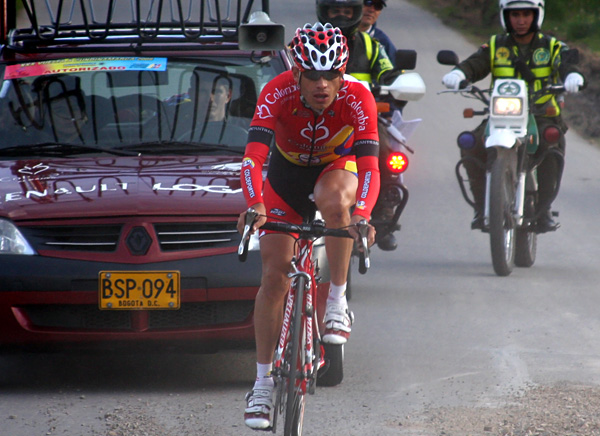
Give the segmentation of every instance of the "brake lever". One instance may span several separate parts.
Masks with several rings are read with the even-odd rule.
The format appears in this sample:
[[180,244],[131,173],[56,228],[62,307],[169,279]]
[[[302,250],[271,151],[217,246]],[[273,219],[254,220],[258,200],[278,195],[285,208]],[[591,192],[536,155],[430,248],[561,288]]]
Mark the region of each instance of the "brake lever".
[[359,250],[359,274],[365,274],[370,267],[370,262],[368,242],[368,234],[369,226],[367,220],[362,220],[357,223],[357,229],[359,233],[362,250]]
[[238,249],[238,257],[241,262],[245,261],[247,257],[249,242],[250,238],[250,234],[252,227],[258,216],[258,214],[255,209],[249,208],[246,213],[244,229],[243,231],[241,240]]

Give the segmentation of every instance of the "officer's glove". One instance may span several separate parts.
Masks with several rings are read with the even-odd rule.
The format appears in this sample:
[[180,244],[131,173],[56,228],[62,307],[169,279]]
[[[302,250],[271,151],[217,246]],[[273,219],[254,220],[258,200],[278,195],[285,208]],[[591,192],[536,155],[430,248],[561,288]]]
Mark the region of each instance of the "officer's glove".
[[584,79],[582,75],[578,73],[569,73],[566,78],[564,84],[565,90],[569,93],[577,93],[584,84]]
[[466,78],[465,74],[459,69],[454,69],[443,77],[442,82],[448,89],[458,89],[461,82],[465,80]]

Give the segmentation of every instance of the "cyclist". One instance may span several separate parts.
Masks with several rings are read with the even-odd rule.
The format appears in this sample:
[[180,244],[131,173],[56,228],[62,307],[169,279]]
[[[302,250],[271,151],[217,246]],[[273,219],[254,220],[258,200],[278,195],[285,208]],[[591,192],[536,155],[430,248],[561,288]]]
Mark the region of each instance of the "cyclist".
[[[443,77],[443,84],[449,89],[457,89],[462,81],[477,82],[491,73],[492,79],[512,77],[527,81],[531,90],[538,91],[548,84],[554,84],[562,80],[567,92],[574,93],[584,87],[585,79],[574,64],[570,63],[564,53],[569,49],[564,43],[540,31],[544,16],[544,0],[499,0],[501,23],[506,32],[494,36],[476,52]],[[545,210],[539,210],[542,214],[537,224],[537,231],[541,233],[554,230],[558,227],[552,216],[549,204],[555,196],[560,182],[559,164],[554,156],[549,156],[538,166],[539,198],[539,205],[549,205]],[[535,100],[536,112],[546,114],[545,108],[549,106],[554,108],[554,115],[536,116],[539,131],[543,132],[546,126],[555,125],[563,134],[558,146],[563,155],[565,151],[564,134],[567,128],[560,115],[561,107],[554,95],[548,93]],[[485,193],[485,169],[467,162],[465,166],[469,177],[471,189],[477,206],[471,227],[480,230],[483,226],[483,213]],[[471,156],[486,162],[486,152],[483,141],[487,119],[473,132],[479,140],[473,149],[461,149],[461,156]],[[540,134],[540,144],[536,155],[541,155],[550,146]]]
[[[378,141],[376,105],[372,95],[363,85],[344,74],[348,58],[346,38],[330,24],[316,24],[297,29],[289,48],[294,64],[292,70],[283,73],[270,81],[261,92],[249,131],[248,142],[242,166],[241,180],[248,207],[254,207],[261,215],[275,215],[291,222],[300,223],[314,214],[316,205],[329,227],[350,227],[349,231],[357,238],[357,230],[350,225],[369,218],[379,192]],[[287,275],[293,252],[293,240],[287,235],[270,232],[261,236],[262,280],[256,299],[254,316],[257,357],[257,377],[254,387],[246,396],[245,423],[254,430],[270,428],[273,382],[271,375],[273,354],[281,326],[284,300],[289,284]],[[326,238],[326,251],[330,267],[331,283],[325,319],[324,342],[342,344],[346,342],[351,330],[352,317],[345,298],[346,279],[353,241],[343,238]],[[266,180],[263,185],[262,170],[273,139],[275,144],[270,158]],[[373,244],[375,236],[374,228],[369,227],[369,243]],[[238,230],[243,231],[245,212],[240,215]],[[254,231],[268,220],[263,216],[255,224]],[[308,198],[313,193],[314,203]],[[348,211],[354,205],[352,216]]]
[[[347,73],[362,81],[381,84],[390,84],[402,72],[395,69],[385,49],[377,39],[371,37],[369,33],[358,30],[363,16],[364,0],[316,0],[317,18],[322,22],[329,22],[333,25],[340,28],[348,40],[349,54]],[[391,233],[379,233],[377,237],[377,244],[380,249],[388,251],[396,249],[397,245],[395,236]],[[377,206],[382,216],[393,215],[393,210],[389,207],[381,207]],[[386,148],[384,130],[380,129],[382,149]],[[401,109],[395,100],[389,100],[391,107]]]

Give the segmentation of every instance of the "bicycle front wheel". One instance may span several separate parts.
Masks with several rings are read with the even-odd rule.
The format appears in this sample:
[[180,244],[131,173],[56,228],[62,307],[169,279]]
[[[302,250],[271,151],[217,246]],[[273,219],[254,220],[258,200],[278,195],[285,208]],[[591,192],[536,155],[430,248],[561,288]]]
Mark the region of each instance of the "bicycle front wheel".
[[291,337],[288,346],[290,351],[287,355],[289,373],[286,406],[286,410],[284,422],[284,436],[301,436],[302,432],[305,404],[304,379],[303,370],[305,362],[305,358],[306,332],[303,313],[304,300],[304,296],[306,281],[302,275],[296,278],[296,297],[294,311],[291,323]]

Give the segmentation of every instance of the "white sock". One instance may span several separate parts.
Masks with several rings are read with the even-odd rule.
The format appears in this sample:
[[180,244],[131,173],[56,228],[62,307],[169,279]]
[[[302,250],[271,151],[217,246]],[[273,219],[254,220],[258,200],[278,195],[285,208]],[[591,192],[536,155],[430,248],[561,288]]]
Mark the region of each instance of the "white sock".
[[346,290],[347,284],[345,283],[341,285],[336,285],[332,283],[330,285],[330,289],[328,297],[328,302],[338,304],[347,307]]
[[261,364],[257,362],[257,377],[254,386],[255,389],[258,389],[268,387],[274,387],[274,381],[271,374],[272,368],[272,363],[268,364]]

